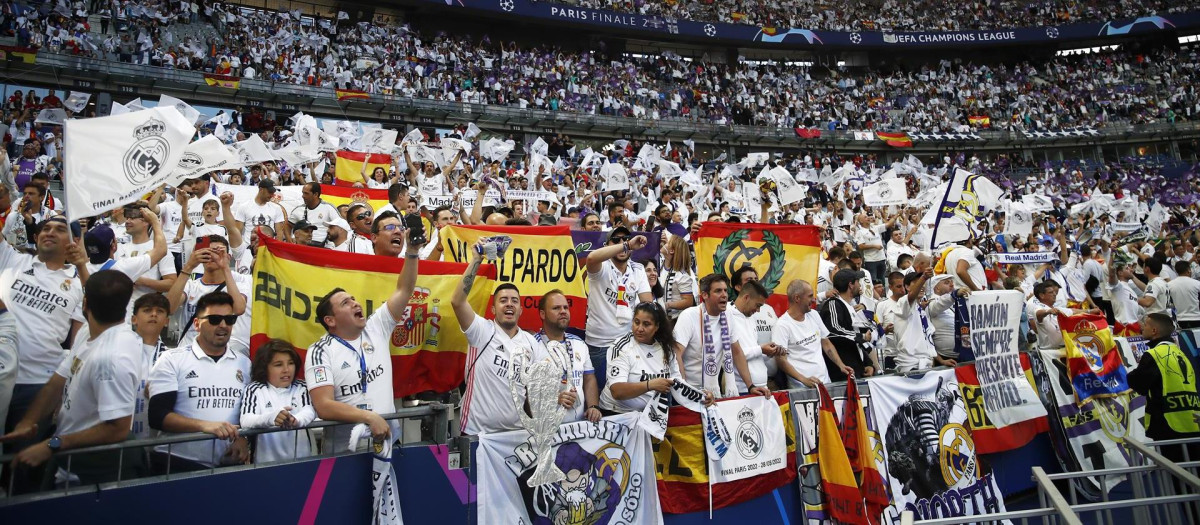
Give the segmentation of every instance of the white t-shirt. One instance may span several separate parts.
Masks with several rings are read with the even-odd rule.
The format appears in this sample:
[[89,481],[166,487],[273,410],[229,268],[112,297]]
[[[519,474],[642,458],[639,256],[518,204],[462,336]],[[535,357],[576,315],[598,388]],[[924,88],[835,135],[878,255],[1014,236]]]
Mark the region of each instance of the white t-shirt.
[[973,282],[976,289],[987,290],[986,274],[982,265],[975,256],[974,250],[966,247],[959,247],[954,249],[947,255],[945,268],[947,273],[951,275],[954,279],[956,288],[969,286],[958,276],[958,261],[965,261],[969,264],[967,271],[968,275]]
[[138,390],[144,377],[141,352],[143,341],[125,325],[121,324],[108,328],[94,339],[88,340],[87,334],[77,337],[74,345],[57,368],[56,373],[66,379],[59,416],[57,434],[72,434],[105,422],[133,415],[139,394]]
[[[584,388],[584,375],[594,374],[594,370],[586,343],[580,338],[572,334],[566,334],[564,344],[563,351],[551,351],[547,344],[548,339],[543,330],[533,336],[540,346],[535,354],[538,359],[549,358],[559,366],[563,368],[568,378],[569,384],[568,388],[575,388],[578,398],[572,409],[566,411],[563,418],[562,423],[568,423],[582,420],[586,411],[586,402]],[[569,374],[567,371],[569,362]]]
[[884,228],[882,225],[873,225],[866,228],[858,227],[854,234],[855,243],[861,247],[863,245],[876,245],[880,246],[879,248],[865,249],[860,248],[862,253],[864,262],[876,262],[885,260],[885,253],[880,235]]
[[[768,378],[768,371],[766,362],[768,358],[763,354],[758,339],[757,330],[753,319],[742,314],[731,301],[727,306],[727,315],[729,319],[732,340],[739,344],[747,363],[748,370],[751,375],[751,381],[758,386],[765,385]],[[735,374],[735,378],[739,392],[748,392],[749,388],[739,374]]]
[[1104,287],[1107,278],[1107,274],[1104,266],[1094,259],[1088,258],[1082,265],[1084,283],[1086,289],[1086,282],[1089,277],[1093,277],[1097,280],[1099,284],[1092,295],[1095,298],[1102,298]]
[[830,278],[836,269],[836,265],[825,258],[819,259],[817,283],[817,293],[824,293],[834,289]]
[[285,221],[284,213],[280,205],[270,201],[260,205],[254,200],[245,203],[236,210],[234,216],[236,221],[243,223],[243,236],[248,238],[249,233],[257,226],[268,226],[273,230],[277,230],[276,225]]
[[467,435],[522,429],[518,414],[510,389],[510,381],[519,381],[519,378],[510,378],[510,360],[515,359],[530,360],[541,345],[531,334],[521,330],[511,339],[496,323],[477,314],[465,333],[470,347],[465,365],[466,388],[461,405],[460,429]]
[[[229,344],[230,348],[248,356],[251,318],[251,291],[254,283],[249,276],[233,272],[232,276],[240,294],[246,298],[246,310],[238,319],[233,328]],[[218,284],[205,284],[199,277],[189,280],[183,287],[185,311],[181,319],[186,322],[195,312],[195,306],[201,297],[216,290],[219,286],[223,292],[229,293],[227,285],[223,287]],[[194,326],[188,325],[181,336],[178,347],[182,347],[192,343],[195,339],[196,333]]]
[[1168,283],[1163,277],[1159,276],[1151,280],[1146,286],[1144,296],[1153,297],[1154,301],[1151,305],[1145,308],[1145,314],[1166,312],[1170,297]]
[[1123,325],[1127,325],[1139,322],[1143,314],[1143,308],[1136,302],[1139,296],[1135,287],[1128,282],[1119,281],[1115,284],[1106,285],[1108,300],[1112,303],[1115,320]]
[[[334,390],[334,400],[357,408],[383,414],[395,412],[393,389],[393,372],[390,353],[390,340],[397,323],[385,303],[375,310],[368,319],[364,330],[358,339],[343,341],[328,333],[310,346],[305,357],[305,378],[309,391],[330,385]],[[352,425],[342,425],[332,432],[336,451],[346,451]]]
[[1188,276],[1181,276],[1173,279],[1166,285],[1176,313],[1177,321],[1200,321],[1200,282]]
[[73,320],[83,322],[80,308],[83,292],[75,267],[68,264],[58,270],[49,270],[46,265],[31,255],[18,253],[6,242],[0,242],[0,299],[13,314],[17,325],[18,370],[15,384],[45,384],[63,359],[64,352],[61,345],[67,338]]
[[586,343],[593,346],[609,346],[617,339],[631,330],[633,308],[638,302],[639,293],[649,293],[650,289],[644,268],[641,264],[629,261],[624,272],[619,271],[611,260],[605,260],[597,272],[588,274],[588,302],[586,326]]
[[164,235],[168,243],[168,251],[174,254],[178,254],[182,253],[183,247],[183,242],[172,242],[179,232],[179,228],[182,223],[182,209],[180,205],[173,201],[167,201],[159,204],[159,215]]
[[218,220],[222,217],[221,210],[221,206],[219,198],[210,192],[200,197],[188,199],[188,216],[191,224],[196,225],[204,224],[203,213],[203,206],[206,201],[216,201],[218,205]]
[[[682,359],[684,378],[688,384],[698,389],[703,389],[703,361],[704,357],[703,336],[700,330],[700,308],[705,307],[701,304],[684,310],[676,321],[673,334],[676,342],[684,348]],[[723,351],[732,351],[732,349],[721,349],[720,316],[713,316],[706,313],[704,317],[706,326],[714,345],[718,347],[716,362],[719,368],[723,366],[724,360]],[[730,319],[729,323],[731,342],[738,342],[734,330],[734,323]]]
[[[135,439],[142,439],[151,437],[151,432],[148,422],[148,406],[149,398],[147,394],[150,374],[158,358],[165,353],[172,350],[167,348],[160,341],[154,345],[141,344],[142,352],[140,356],[141,360],[138,369],[141,380],[137,388],[138,395],[134,412],[131,432]],[[77,337],[76,342],[80,341],[81,337]]]
[[[119,245],[115,256],[118,260],[139,258],[144,256],[149,260],[149,253],[153,248],[153,240],[151,239],[139,244],[127,244]],[[173,258],[165,255],[157,264],[144,271],[140,276],[153,280],[161,280],[165,276],[177,274]],[[132,305],[139,298],[154,291],[148,286],[135,285],[131,296],[129,308],[132,312]],[[135,282],[137,277],[130,276]]]
[[[1026,306],[1026,311],[1030,317],[1034,319],[1037,329],[1036,333],[1038,344],[1041,349],[1062,349],[1065,344],[1059,324],[1059,315],[1071,316],[1074,312],[1067,308],[1054,307],[1045,305],[1036,299],[1031,299]],[[1050,314],[1045,316],[1041,321],[1037,321],[1037,311],[1046,309],[1052,309],[1057,311],[1058,315]]]
[[314,242],[323,243],[327,236],[328,227],[327,222],[334,219],[338,216],[337,209],[332,205],[327,202],[321,201],[315,209],[309,209],[306,205],[302,204],[293,209],[290,214],[290,220],[293,225],[301,221],[304,221],[315,226],[312,238]]
[[330,249],[337,251],[360,254],[367,254],[374,255],[374,246],[371,240],[357,233],[351,233],[347,240],[341,244]]
[[[772,335],[772,342],[784,348],[789,364],[800,373],[808,377],[818,378],[822,383],[829,383],[830,379],[823,355],[822,339],[827,338],[830,333],[816,310],[809,310],[800,321],[794,318],[787,312],[779,318]],[[789,384],[793,389],[804,386],[794,379],[789,378]]]
[[[221,421],[238,425],[244,387],[249,380],[251,363],[247,356],[228,348],[221,357],[214,361],[199,346],[187,344],[165,354],[158,359],[150,375],[149,390],[150,397],[169,392],[176,392],[177,397],[173,412],[181,416],[204,421]],[[229,445],[227,440],[213,439],[172,445],[169,450],[172,455],[209,466],[217,465]],[[168,452],[168,445],[154,447],[157,452]]]
[[639,396],[625,400],[614,400],[610,387],[615,383],[641,383],[652,379],[678,377],[677,361],[670,359],[668,363],[664,363],[663,349],[660,344],[646,345],[637,342],[630,333],[615,342],[610,350],[606,384],[600,395],[600,405],[603,409],[621,413],[643,410],[646,405],[654,396],[654,392],[646,392]]

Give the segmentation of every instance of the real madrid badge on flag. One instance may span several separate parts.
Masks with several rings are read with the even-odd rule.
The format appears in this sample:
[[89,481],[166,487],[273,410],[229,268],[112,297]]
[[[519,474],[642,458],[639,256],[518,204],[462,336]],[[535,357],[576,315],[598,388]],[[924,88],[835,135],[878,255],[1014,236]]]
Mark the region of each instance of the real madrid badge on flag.
[[71,119],[65,122],[64,183],[68,218],[72,220],[96,215],[136,200],[163,183],[177,167],[186,146],[195,132],[193,125],[173,107],[149,109],[120,115],[81,120]]

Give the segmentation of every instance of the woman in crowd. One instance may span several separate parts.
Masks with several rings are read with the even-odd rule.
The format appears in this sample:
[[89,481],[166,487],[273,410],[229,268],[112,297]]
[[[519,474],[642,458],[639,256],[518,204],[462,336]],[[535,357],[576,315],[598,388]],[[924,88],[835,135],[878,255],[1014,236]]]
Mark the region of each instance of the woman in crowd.
[[681,311],[695,305],[694,291],[695,287],[695,276],[692,270],[693,265],[691,251],[687,241],[682,236],[674,235],[668,240],[663,253],[663,266],[658,279],[662,284],[662,303],[666,310],[667,317],[673,322],[678,316]]
[[[239,425],[244,429],[269,428],[301,429],[317,418],[313,407],[304,381],[295,377],[300,360],[293,346],[285,340],[273,339],[260,347],[255,355],[251,370],[251,383],[245,388]],[[259,435],[254,444],[255,463],[266,463],[310,456],[313,450],[308,430],[293,430],[289,432],[276,432]]]
[[664,310],[657,302],[640,303],[634,310],[631,333],[619,338],[609,350],[609,361],[607,382],[600,395],[600,410],[607,415],[642,410],[654,397],[655,393],[669,393],[674,378],[680,377],[673,351],[675,340]]
[[659,279],[659,264],[656,259],[648,258],[640,262],[645,270],[647,281],[650,285],[651,291],[654,297],[655,302],[662,306],[665,296],[665,291]]

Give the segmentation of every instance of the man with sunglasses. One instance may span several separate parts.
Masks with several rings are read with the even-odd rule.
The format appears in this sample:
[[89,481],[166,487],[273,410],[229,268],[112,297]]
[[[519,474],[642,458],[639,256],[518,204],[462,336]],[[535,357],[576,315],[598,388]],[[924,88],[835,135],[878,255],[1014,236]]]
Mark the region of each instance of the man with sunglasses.
[[[633,309],[638,303],[654,301],[644,268],[641,264],[630,262],[631,253],[645,247],[648,241],[645,236],[631,236],[629,228],[617,227],[610,232],[607,246],[592,251],[587,258],[588,284],[588,307],[585,327],[587,344],[594,369],[606,370],[608,349],[618,338],[629,333],[632,325]],[[606,376],[597,377],[599,391],[603,389]]]
[[368,204],[356,203],[350,206],[347,211],[347,220],[350,230],[348,240],[334,248],[336,250],[362,254],[375,254],[375,249],[370,237],[373,220],[373,212]]
[[[249,329],[250,321],[249,296],[253,283],[250,276],[234,272],[231,265],[228,241],[219,235],[210,235],[198,239],[197,246],[183,266],[183,275],[192,275],[196,268],[202,266],[204,273],[191,279],[178,278],[167,293],[172,313],[185,306],[185,321],[195,318],[199,313],[197,306],[199,299],[210,293],[218,291],[229,293],[233,299],[234,314],[242,316],[241,321],[233,328],[230,347],[244,355],[249,355]],[[185,323],[178,346],[183,347],[192,342],[197,334],[191,321]]]
[[235,296],[223,291],[215,291],[199,298],[196,303],[196,314],[192,322],[194,339],[161,356],[151,371],[148,386],[150,398],[148,410],[149,426],[165,433],[186,433],[201,432],[211,434],[218,439],[158,446],[151,456],[155,471],[163,473],[169,472],[184,472],[202,470],[219,465],[248,463],[250,457],[247,439],[237,436],[243,389],[250,379],[250,359],[245,355],[228,347],[236,325],[244,322],[236,312]]

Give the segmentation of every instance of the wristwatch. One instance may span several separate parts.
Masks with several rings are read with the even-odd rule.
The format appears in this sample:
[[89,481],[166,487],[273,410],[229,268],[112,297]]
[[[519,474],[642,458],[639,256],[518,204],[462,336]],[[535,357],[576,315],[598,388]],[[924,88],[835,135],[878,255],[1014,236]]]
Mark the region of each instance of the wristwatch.
[[62,441],[60,435],[56,435],[47,440],[47,446],[51,451],[53,453],[57,453],[60,449],[62,445]]
[[590,411],[590,409],[595,409],[599,410],[599,406],[597,405],[591,405],[587,407]]

